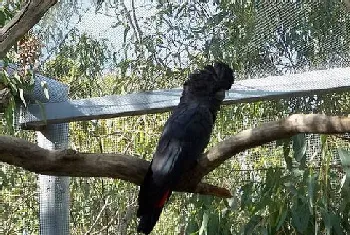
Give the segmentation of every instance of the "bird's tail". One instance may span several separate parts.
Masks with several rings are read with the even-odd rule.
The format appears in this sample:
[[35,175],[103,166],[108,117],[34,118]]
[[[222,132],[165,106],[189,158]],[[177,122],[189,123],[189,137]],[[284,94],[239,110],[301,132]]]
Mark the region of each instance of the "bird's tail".
[[142,208],[138,212],[138,217],[140,217],[139,225],[138,226],[137,231],[145,234],[149,234],[152,230],[156,223],[158,221],[164,205],[170,196],[171,192],[170,189],[163,194],[162,198],[158,201],[156,203],[152,208],[148,208],[148,210],[141,210],[145,208],[140,207]]
[[160,215],[162,211],[162,208],[155,208],[151,211],[150,211],[146,214],[141,215],[137,230],[139,232],[141,232],[147,235],[153,230],[153,228],[158,220]]

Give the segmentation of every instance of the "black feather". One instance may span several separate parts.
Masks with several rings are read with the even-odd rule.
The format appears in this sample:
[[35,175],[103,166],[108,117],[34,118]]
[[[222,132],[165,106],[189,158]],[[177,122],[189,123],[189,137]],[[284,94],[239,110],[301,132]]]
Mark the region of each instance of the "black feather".
[[209,141],[215,120],[216,114],[224,97],[216,94],[230,88],[233,82],[233,71],[225,64],[221,63],[217,63],[213,66],[207,66],[203,69],[190,75],[188,80],[184,84],[184,88],[180,102],[166,122],[152,161],[147,173],[141,186],[138,199],[139,207],[136,215],[140,218],[138,232],[149,234],[158,220],[163,208],[163,204],[170,196],[173,189],[181,177],[184,173],[191,170],[195,165],[197,160],[203,152]]

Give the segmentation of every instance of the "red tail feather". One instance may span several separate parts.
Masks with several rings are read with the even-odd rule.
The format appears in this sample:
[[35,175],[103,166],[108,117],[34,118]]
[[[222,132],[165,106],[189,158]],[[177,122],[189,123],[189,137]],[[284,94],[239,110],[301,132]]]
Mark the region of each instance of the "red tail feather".
[[157,202],[155,206],[158,208],[162,208],[166,202],[168,198],[170,191],[169,189],[168,191],[166,191],[159,202],[158,203]]

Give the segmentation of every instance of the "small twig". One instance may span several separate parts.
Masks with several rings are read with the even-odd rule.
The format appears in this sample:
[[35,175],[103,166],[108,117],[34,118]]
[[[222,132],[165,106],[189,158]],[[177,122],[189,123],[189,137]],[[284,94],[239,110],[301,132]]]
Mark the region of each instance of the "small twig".
[[97,231],[89,235],[101,234],[101,232],[109,228],[115,221],[119,215],[119,211],[117,209],[114,214],[111,218],[111,219],[108,224],[103,226],[102,228]]
[[135,27],[136,27],[139,40],[140,45],[142,42],[142,36],[143,38],[142,34],[143,34],[139,26],[137,21],[135,4],[134,0],[131,0],[132,10],[132,12],[134,20]]
[[91,226],[89,230],[84,234],[86,235],[90,235],[90,234],[92,231],[94,227],[97,223],[101,216],[103,211],[104,211],[107,206],[111,204],[111,203],[108,202],[109,198],[109,196],[105,199],[105,203],[101,209],[94,222]]

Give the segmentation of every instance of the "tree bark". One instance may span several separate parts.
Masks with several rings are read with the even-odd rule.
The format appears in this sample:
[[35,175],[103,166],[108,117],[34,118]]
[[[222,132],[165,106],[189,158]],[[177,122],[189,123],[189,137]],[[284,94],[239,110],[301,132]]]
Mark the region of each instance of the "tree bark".
[[[148,168],[149,162],[138,157],[134,156],[119,154],[100,154],[78,153],[73,150],[57,151],[51,151],[43,149],[32,143],[21,139],[7,136],[0,136],[0,160],[11,165],[22,167],[27,170],[42,174],[57,175],[91,177],[110,177],[125,180],[138,185],[141,184]],[[190,173],[186,174],[175,190],[183,192],[191,192],[222,197],[231,197],[229,190],[200,182],[203,177],[223,163],[227,159],[240,152],[275,140],[287,138],[299,133],[337,134],[350,132],[350,118],[346,117],[328,116],[320,114],[295,114],[281,120],[269,122],[253,129],[243,131],[219,143],[214,147],[208,150],[201,158],[195,169]]]
[[[135,156],[120,154],[101,154],[79,153],[73,150],[52,151],[41,148],[35,144],[22,139],[8,136],[0,136],[0,160],[11,165],[17,166],[36,173],[48,175],[82,177],[108,177],[121,179],[139,185],[142,183],[150,162]],[[231,197],[230,190],[203,183],[196,185],[182,184],[177,187],[175,191],[188,192],[193,192],[208,195],[212,195],[220,197]]]
[[29,0],[25,5],[2,29],[0,29],[0,58],[3,58],[11,47],[26,33],[37,23],[39,22],[42,17],[48,10],[52,6],[57,3],[57,0]]
[[350,117],[328,116],[321,114],[294,114],[286,118],[276,121],[268,122],[256,128],[243,131],[219,143],[205,153],[199,161],[199,163],[194,171],[194,178],[199,182],[203,177],[223,163],[223,162],[239,152],[252,148],[277,140],[288,138],[300,133],[329,134],[338,134],[350,132]]

